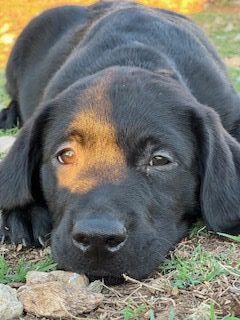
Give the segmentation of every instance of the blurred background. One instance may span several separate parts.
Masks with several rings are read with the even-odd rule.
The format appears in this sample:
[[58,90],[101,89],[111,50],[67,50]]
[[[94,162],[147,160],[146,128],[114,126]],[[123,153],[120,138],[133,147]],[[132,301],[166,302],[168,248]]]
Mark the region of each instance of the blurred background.
[[[235,85],[240,89],[240,0],[137,0],[136,2],[155,7],[165,8],[179,12],[189,16],[197,22],[208,34],[229,67],[230,73],[234,80]],[[4,0],[0,0],[0,104],[5,98],[1,89],[4,81],[3,71],[11,49],[17,37],[26,24],[31,20],[31,18],[37,15],[45,9],[66,4],[73,4],[90,5],[97,1],[91,0]]]

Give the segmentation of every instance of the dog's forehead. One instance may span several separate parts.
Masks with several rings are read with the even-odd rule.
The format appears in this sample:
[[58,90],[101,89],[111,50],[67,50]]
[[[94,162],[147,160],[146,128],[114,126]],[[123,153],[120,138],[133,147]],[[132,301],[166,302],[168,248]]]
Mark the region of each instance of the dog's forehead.
[[[160,138],[166,145],[172,145],[172,149],[179,149],[179,154],[183,148],[191,150],[191,147],[187,148],[186,144],[193,144],[191,140],[191,129],[187,121],[184,108],[178,108],[177,103],[183,105],[190,102],[184,100],[184,94],[177,92],[175,88],[166,89],[168,84],[164,83],[165,79],[159,79],[152,74],[135,72],[112,70],[106,73],[84,85],[74,87],[60,101],[60,106],[57,113],[52,119],[51,125],[49,128],[51,137],[55,137],[54,132],[62,132],[62,137],[51,138],[52,142],[49,146],[48,150],[52,150],[56,141],[67,139],[70,134],[76,133],[89,141],[107,142],[115,147],[121,139],[126,146],[128,140],[130,147],[141,137],[145,138],[151,136]],[[129,152],[124,147],[124,152]],[[183,118],[180,114],[184,114]]]
[[75,104],[75,112],[67,128],[67,132],[77,130],[85,135],[98,136],[101,132],[101,135],[114,139],[114,129],[113,122],[111,118],[112,110],[112,104],[107,93],[109,85],[109,80],[105,79],[96,84],[84,90],[81,94],[77,100]]
[[[144,123],[146,119],[150,119],[161,114],[161,118],[164,122],[169,115],[169,111],[167,105],[172,106],[179,103],[178,99],[183,100],[182,88],[176,92],[175,86],[176,82],[168,76],[161,76],[156,73],[139,70],[138,68],[112,67],[107,70],[105,70],[81,80],[60,95],[57,102],[58,109],[52,118],[53,121],[62,123],[64,127],[76,118],[76,114],[86,113],[90,114],[94,113],[95,117],[112,119],[118,125],[131,123],[132,127],[139,121]],[[179,110],[175,109],[175,114],[170,115],[172,119]]]
[[89,87],[84,91],[79,100],[80,107],[73,116],[66,130],[68,140],[71,146],[74,140],[75,145],[73,145],[78,156],[81,160],[78,165],[67,171],[63,169],[58,170],[57,179],[60,186],[68,189],[72,192],[87,192],[103,183],[108,183],[117,184],[125,178],[126,167],[126,163],[124,154],[117,142],[117,133],[113,122],[111,116],[112,105],[107,95],[107,81],[102,81],[97,85]]

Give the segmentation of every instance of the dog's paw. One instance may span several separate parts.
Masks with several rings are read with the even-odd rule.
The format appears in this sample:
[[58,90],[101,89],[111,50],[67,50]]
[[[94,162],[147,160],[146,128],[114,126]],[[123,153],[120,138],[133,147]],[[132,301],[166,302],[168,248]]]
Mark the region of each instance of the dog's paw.
[[31,216],[31,225],[32,237],[35,244],[36,245],[44,246],[49,243],[50,238],[51,234],[52,226],[51,217],[50,219],[49,213],[47,209],[39,206],[32,206],[30,214]]
[[11,101],[7,108],[3,109],[0,113],[0,129],[9,129],[13,128],[17,125],[19,117],[18,110],[18,103],[15,101]]
[[45,246],[49,241],[52,227],[51,220],[48,213],[47,209],[40,206],[35,205],[31,205],[25,209],[17,209],[9,211],[3,211],[1,215],[0,226],[0,243],[11,243],[16,245],[21,244],[24,246]]

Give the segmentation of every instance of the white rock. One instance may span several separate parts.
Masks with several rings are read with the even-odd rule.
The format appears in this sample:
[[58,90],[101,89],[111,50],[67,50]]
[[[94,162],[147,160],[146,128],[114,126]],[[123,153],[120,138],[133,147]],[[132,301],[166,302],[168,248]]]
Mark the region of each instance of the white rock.
[[23,306],[21,302],[19,300],[18,302],[16,290],[7,285],[1,284],[0,285],[0,319],[3,320],[7,320],[12,319],[18,317],[22,314],[23,310]]
[[16,138],[11,136],[2,136],[4,137],[0,137],[0,153],[4,153],[8,152],[11,147],[13,144]]

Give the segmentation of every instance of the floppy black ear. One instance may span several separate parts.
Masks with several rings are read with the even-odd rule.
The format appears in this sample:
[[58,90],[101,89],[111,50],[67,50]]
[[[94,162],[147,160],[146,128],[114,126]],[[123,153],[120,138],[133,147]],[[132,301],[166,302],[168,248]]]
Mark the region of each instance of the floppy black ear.
[[37,171],[37,168],[41,159],[41,141],[42,133],[41,131],[45,117],[45,113],[40,114],[40,115],[32,117],[23,127],[18,137],[7,155],[0,164],[0,209],[12,209],[17,207],[21,207],[33,202],[33,192],[32,188],[33,180],[33,173]]
[[200,175],[201,183],[200,192],[201,212],[210,230],[240,234],[240,143],[225,130],[217,113],[213,110],[207,107],[202,107],[195,114],[196,117],[193,121],[198,142],[199,154]]

